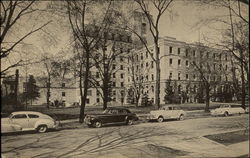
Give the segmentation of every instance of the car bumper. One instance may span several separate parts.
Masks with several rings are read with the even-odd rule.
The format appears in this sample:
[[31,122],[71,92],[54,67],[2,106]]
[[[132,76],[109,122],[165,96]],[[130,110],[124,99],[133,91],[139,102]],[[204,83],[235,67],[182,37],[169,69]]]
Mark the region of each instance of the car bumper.
[[212,116],[217,116],[225,114],[224,113],[213,111],[211,113]]

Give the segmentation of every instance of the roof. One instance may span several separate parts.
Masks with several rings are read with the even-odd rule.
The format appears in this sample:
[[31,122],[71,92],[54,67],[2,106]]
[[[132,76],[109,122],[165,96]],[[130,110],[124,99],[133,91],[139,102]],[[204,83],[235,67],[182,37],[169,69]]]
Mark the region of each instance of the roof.
[[33,111],[18,111],[16,112],[12,112],[12,114],[31,114],[44,115],[42,113]]

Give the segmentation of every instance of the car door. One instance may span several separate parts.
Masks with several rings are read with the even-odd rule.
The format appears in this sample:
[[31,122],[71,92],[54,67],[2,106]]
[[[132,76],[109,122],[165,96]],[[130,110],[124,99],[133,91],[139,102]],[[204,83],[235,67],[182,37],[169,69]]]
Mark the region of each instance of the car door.
[[119,110],[117,109],[112,109],[112,123],[116,123],[121,122],[121,116],[120,118]]
[[28,120],[29,118],[28,124],[29,128],[35,128],[35,125],[38,120],[39,120],[39,116],[35,114],[28,114]]
[[126,120],[126,118],[128,115],[127,111],[123,109],[119,109],[118,112],[118,116],[119,122],[125,122]]
[[172,111],[172,115],[171,118],[179,118],[180,112],[180,111],[177,107],[173,107]]
[[172,107],[164,107],[163,109],[163,113],[162,111],[164,119],[168,119],[171,118],[172,114]]
[[28,128],[29,128],[29,121],[26,114],[16,114],[11,117],[11,122],[14,124],[20,125],[24,130]]

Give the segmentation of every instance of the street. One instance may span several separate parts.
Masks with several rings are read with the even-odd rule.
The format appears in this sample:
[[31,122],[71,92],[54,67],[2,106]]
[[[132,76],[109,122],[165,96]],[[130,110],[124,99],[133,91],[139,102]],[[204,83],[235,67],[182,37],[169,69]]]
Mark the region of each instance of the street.
[[[6,158],[22,157],[20,158],[39,157],[88,157],[92,158],[119,157],[125,158],[140,157],[146,158],[157,157],[199,157],[203,156],[210,157],[225,156],[227,157],[237,155],[238,150],[231,149],[230,146],[226,146],[210,140],[202,136],[220,133],[224,133],[239,130],[245,130],[248,125],[248,115],[245,114],[240,116],[220,117],[203,118],[178,121],[169,121],[161,123],[153,122],[145,123],[129,126],[115,126],[99,128],[88,128],[65,130],[53,131],[41,134],[33,133],[28,133],[15,135],[1,136],[2,153],[2,157]],[[249,153],[248,147],[249,141],[245,142],[246,149],[243,147],[239,150],[246,150],[244,155]]]

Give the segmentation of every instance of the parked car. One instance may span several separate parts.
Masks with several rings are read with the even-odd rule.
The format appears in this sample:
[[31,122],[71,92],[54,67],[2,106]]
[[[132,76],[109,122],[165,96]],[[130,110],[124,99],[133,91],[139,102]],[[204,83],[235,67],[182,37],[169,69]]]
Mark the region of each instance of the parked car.
[[211,115],[216,116],[227,116],[235,114],[241,114],[245,113],[245,110],[241,107],[238,106],[240,105],[221,105],[220,107],[213,110],[211,110]]
[[150,115],[146,118],[149,120],[157,120],[158,122],[162,122],[166,119],[174,119],[183,120],[185,115],[187,114],[182,110],[175,106],[164,106],[162,107],[158,110],[150,111]]
[[85,116],[84,122],[90,127],[94,127],[99,128],[103,126],[103,125],[114,124],[123,124],[132,125],[134,121],[137,121],[138,119],[137,115],[129,110],[125,108],[106,108],[108,109],[104,110],[102,114],[89,114]]
[[1,133],[17,132],[24,131],[35,130],[40,133],[44,133],[45,132],[49,129],[54,129],[58,127],[58,122],[49,116],[45,114],[39,113],[41,112],[25,111],[21,111],[17,112],[14,112],[9,115],[9,117],[5,118],[1,118]]

